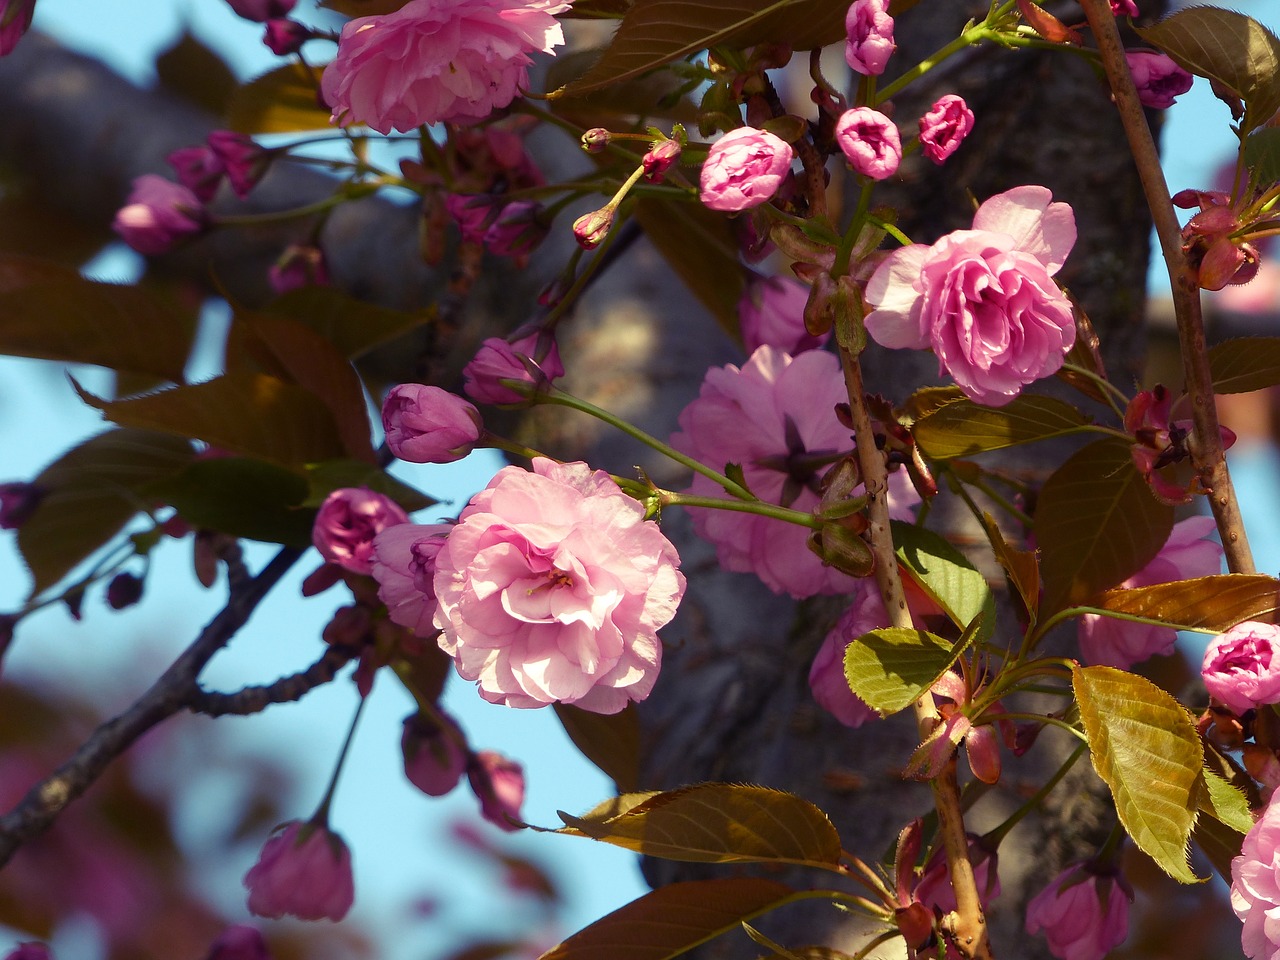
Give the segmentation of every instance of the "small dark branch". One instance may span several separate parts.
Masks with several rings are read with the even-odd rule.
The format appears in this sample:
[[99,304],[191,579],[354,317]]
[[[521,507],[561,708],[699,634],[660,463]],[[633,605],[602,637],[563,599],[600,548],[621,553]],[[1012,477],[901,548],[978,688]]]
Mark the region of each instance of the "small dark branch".
[[319,660],[304,670],[282,678],[270,684],[246,687],[234,693],[224,693],[197,688],[187,699],[187,706],[192,712],[215,717],[231,714],[245,716],[260,712],[270,705],[297,701],[313,689],[332,681],[340,670],[357,655],[357,651],[350,648],[329,647]]
[[84,793],[113,761],[146,732],[183,708],[198,689],[197,678],[206,664],[245,623],[261,601],[303,552],[294,548],[283,548],[254,579],[233,588],[225,607],[141,698],[124,712],[100,725],[66,762],[44,780],[34,786],[14,808],[0,818],[0,867],[7,863],[21,844],[46,830],[69,803]]

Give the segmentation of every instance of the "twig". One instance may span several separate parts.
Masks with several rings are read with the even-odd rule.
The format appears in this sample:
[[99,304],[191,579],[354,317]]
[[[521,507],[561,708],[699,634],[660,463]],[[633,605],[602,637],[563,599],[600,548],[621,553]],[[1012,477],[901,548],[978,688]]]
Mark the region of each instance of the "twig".
[[191,712],[216,717],[231,714],[245,716],[261,712],[269,705],[297,701],[314,689],[332,681],[340,670],[358,654],[357,650],[346,647],[328,647],[322,657],[308,668],[265,685],[249,686],[233,693],[210,691],[197,687],[186,700],[186,706]]
[[153,727],[182,709],[197,690],[197,679],[204,666],[246,622],[259,603],[303,552],[294,548],[283,548],[254,579],[232,588],[228,602],[192,643],[137,702],[119,715],[101,724],[64,764],[48,777],[34,786],[14,808],[0,818],[0,867],[7,863],[22,843],[36,836],[49,827],[65,807],[89,788],[115,758]]

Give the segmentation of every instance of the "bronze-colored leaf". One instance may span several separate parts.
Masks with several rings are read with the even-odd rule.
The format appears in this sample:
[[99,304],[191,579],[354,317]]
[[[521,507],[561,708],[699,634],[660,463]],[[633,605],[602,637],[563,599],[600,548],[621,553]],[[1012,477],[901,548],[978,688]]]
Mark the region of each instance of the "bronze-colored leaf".
[[1241,337],[1223,341],[1209,348],[1208,357],[1215,393],[1226,394],[1244,393],[1267,388],[1280,384],[1280,337]]
[[1063,401],[1049,397],[1024,395],[999,408],[987,407],[966,399],[945,404],[915,421],[911,431],[922,452],[931,459],[950,459],[1079,432],[1089,421],[1079,410]]
[[1179,628],[1218,633],[1249,619],[1276,623],[1280,602],[1280,580],[1264,575],[1225,574],[1127,589],[1114,589],[1103,592],[1088,602],[1089,607],[1145,618]]
[[619,793],[627,793],[637,790],[639,775],[640,727],[633,703],[616,714],[599,714],[556,701],[554,709],[567,734],[583,755],[613,780]]
[[353,360],[420,327],[434,323],[436,314],[434,307],[414,312],[396,310],[357,300],[332,287],[312,285],[296,289],[274,299],[258,313],[287,316],[303,324],[328,341],[347,359]]
[[319,95],[320,71],[295,62],[277,68],[237,88],[232,95],[225,116],[227,126],[234,131],[247,134],[282,133],[330,128],[330,109],[321,102]]
[[680,279],[728,332],[737,336],[737,305],[745,286],[745,273],[738,256],[738,246],[731,227],[726,219],[701,205],[644,198],[635,205],[634,215],[647,236]]
[[227,107],[231,97],[238,85],[235,75],[220,56],[186,29],[169,48],[157,55],[155,63],[157,77],[162,88],[215,115],[221,115]]
[[991,514],[983,513],[983,523],[996,558],[1006,573],[1024,607],[1034,619],[1038,609],[1040,592],[1039,562],[1035,550],[1019,550],[1008,544]]

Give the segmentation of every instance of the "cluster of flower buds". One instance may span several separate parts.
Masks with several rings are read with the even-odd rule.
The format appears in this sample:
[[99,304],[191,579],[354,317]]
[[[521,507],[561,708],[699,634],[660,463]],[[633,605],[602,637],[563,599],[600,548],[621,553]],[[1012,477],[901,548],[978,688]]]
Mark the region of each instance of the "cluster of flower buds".
[[[1127,407],[1124,418],[1125,429],[1134,437],[1135,442],[1131,449],[1132,459],[1140,474],[1146,479],[1157,498],[1173,506],[1189,503],[1197,490],[1198,480],[1193,476],[1188,483],[1175,482],[1167,468],[1191,459],[1187,443],[1193,424],[1189,419],[1171,420],[1172,397],[1164,385],[1157,385],[1151,390],[1139,392]],[[1230,449],[1236,438],[1234,432],[1225,427],[1219,427],[1223,449]]]
[[1249,239],[1254,217],[1227,193],[1220,191],[1201,191],[1187,189],[1173,195],[1173,204],[1184,209],[1199,208],[1182,230],[1183,252],[1197,272],[1198,285],[1205,290],[1219,290],[1227,286],[1249,283],[1257,274],[1261,260],[1259,251]]

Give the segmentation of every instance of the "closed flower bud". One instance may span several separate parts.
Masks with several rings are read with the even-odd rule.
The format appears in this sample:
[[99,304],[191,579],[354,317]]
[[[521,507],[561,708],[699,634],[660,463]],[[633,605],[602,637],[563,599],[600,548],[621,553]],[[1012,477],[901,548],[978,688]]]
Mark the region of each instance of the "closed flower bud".
[[406,777],[415,786],[429,796],[444,796],[456,787],[467,767],[468,759],[465,737],[453,721],[442,714],[436,719],[421,713],[415,713],[404,719],[401,746]]
[[613,224],[617,210],[611,204],[576,218],[572,226],[572,230],[577,242],[582,248],[590,250],[599,245],[608,234]]
[[1154,109],[1165,109],[1173,105],[1176,97],[1190,90],[1194,77],[1165,54],[1149,50],[1128,50],[1124,53],[1142,106]]
[[588,129],[581,137],[581,142],[585,151],[589,153],[601,153],[610,142],[611,134],[607,129],[600,127]]
[[261,22],[286,16],[295,6],[296,0],[226,0],[232,9],[240,16],[246,19]]
[[521,765],[494,751],[480,751],[473,756],[467,770],[470,786],[481,803],[481,813],[484,819],[506,831],[516,831],[521,827],[511,820],[519,821],[525,790],[525,779]]
[[263,935],[254,927],[238,924],[229,927],[213,942],[205,960],[271,960]]
[[147,174],[134,179],[132,191],[125,206],[118,211],[113,222],[113,230],[133,249],[145,255],[152,256],[166,253],[181,240],[197,234],[205,228],[207,220],[201,201],[189,188],[156,175]]
[[891,119],[884,114],[868,107],[858,107],[844,112],[836,122],[835,137],[837,144],[854,171],[876,180],[886,179],[896,172],[902,157],[901,139],[896,126]]
[[191,190],[200,201],[207,202],[213,199],[224,174],[224,169],[221,161],[207,144],[182,148],[169,154],[166,160],[174,170],[179,183]]
[[331,492],[321,506],[313,523],[312,542],[325,559],[355,573],[367,575],[371,573],[374,537],[385,528],[408,521],[408,516],[400,506],[384,495],[365,488],[342,488]]
[[[509,342],[500,338],[491,338],[484,341],[476,355],[464,368],[464,391],[471,399],[482,403],[505,404],[521,403],[565,373],[554,339],[535,331]],[[529,388],[523,392],[504,384],[503,380],[523,382]]]
[[533,201],[514,201],[505,205],[483,234],[482,241],[486,249],[493,255],[519,257],[529,254],[545,239],[549,232],[548,225],[542,220],[543,206]]
[[34,514],[44,496],[45,491],[33,484],[25,482],[0,483],[0,529],[18,529]]
[[1258,621],[1246,621],[1215,637],[1206,649],[1202,665],[1202,678],[1213,701],[1226,707],[1239,717],[1254,708],[1280,702],[1280,626]]
[[34,14],[35,0],[0,0],[0,57],[9,54],[29,28]]
[[395,386],[389,391],[382,408],[382,420],[388,446],[396,458],[417,463],[449,463],[461,459],[470,453],[483,433],[483,421],[476,407],[457,395],[435,386],[408,383]]
[[208,135],[207,143],[225,171],[228,181],[237,197],[245,198],[266,172],[272,155],[247,135],[227,130],[216,130]]
[[280,828],[266,841],[257,861],[245,875],[243,882],[248,891],[248,910],[255,915],[276,919],[289,915],[305,920],[329,919],[338,922],[347,914],[354,900],[350,851],[340,837],[321,824],[292,821]]
[[644,156],[642,160],[645,178],[651,182],[658,183],[664,179],[666,173],[679,159],[682,149],[680,143],[676,140],[664,140],[653,146]]
[[845,21],[846,31],[845,60],[849,67],[857,73],[867,76],[877,76],[883,73],[889,58],[897,47],[894,41],[894,19],[888,14],[889,0],[854,0],[848,10]]
[[949,94],[938,99],[919,122],[919,137],[923,155],[939,166],[955,152],[972,129],[975,117],[961,96]]
[[703,165],[700,178],[700,201],[711,209],[724,212],[736,212],[763,204],[777,193],[785,176],[789,173],[794,154],[792,147],[774,134],[751,127],[741,127],[726,134],[713,144]]
[[263,38],[264,45],[278,56],[286,56],[299,52],[305,42],[313,37],[313,32],[304,24],[288,18],[273,18],[266,22]]
[[864,577],[870,575],[873,565],[873,559],[867,544],[858,533],[853,532],[841,523],[828,521],[820,530],[811,534],[808,542],[809,548],[822,559],[823,563],[855,577]]
[[317,246],[310,245],[290,244],[269,269],[268,278],[273,291],[277,294],[283,294],[295,289],[311,286],[327,286],[330,282],[323,251]]
[[116,575],[109,584],[106,595],[106,600],[111,609],[116,610],[124,609],[137,603],[143,594],[144,581],[138,577],[128,572],[123,572]]

